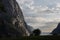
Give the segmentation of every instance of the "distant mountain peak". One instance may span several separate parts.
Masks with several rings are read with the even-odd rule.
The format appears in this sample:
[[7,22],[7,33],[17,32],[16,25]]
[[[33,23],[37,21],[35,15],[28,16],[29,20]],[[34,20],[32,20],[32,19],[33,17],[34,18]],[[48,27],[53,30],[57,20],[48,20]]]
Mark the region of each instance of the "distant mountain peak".
[[53,34],[59,35],[60,33],[60,22],[57,27],[50,33]]

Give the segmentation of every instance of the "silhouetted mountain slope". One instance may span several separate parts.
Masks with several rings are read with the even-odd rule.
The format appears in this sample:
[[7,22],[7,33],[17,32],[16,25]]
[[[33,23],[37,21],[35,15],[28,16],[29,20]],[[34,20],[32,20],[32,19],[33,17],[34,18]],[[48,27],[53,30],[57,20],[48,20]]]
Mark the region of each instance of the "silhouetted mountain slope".
[[57,27],[57,28],[54,29],[51,34],[55,35],[59,35],[60,33],[60,22]]
[[17,2],[15,1],[17,0],[0,0],[0,36],[27,36],[29,32],[28,31],[26,28],[27,25],[24,20],[23,14]]

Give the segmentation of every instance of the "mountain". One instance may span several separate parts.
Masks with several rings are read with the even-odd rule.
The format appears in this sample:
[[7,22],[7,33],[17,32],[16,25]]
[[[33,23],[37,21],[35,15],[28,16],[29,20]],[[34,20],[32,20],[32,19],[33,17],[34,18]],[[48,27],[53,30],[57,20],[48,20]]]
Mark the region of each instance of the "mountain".
[[26,27],[30,34],[34,31],[32,30],[36,30],[31,26],[27,25],[27,27]]
[[17,0],[0,0],[0,36],[15,36],[13,37],[18,36],[28,36],[29,33],[26,27],[27,27],[27,25],[24,19],[24,17],[22,11],[19,6],[17,2],[15,1]]
[[60,22],[57,27],[57,28],[54,29],[51,33],[51,34],[55,35],[59,35],[60,33]]

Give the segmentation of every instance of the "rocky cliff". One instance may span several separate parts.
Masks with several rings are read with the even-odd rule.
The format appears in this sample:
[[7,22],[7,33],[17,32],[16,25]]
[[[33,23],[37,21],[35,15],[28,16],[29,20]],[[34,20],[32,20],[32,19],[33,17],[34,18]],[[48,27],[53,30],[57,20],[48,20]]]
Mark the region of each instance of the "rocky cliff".
[[27,25],[25,21],[24,20],[23,14],[17,2],[15,1],[17,0],[0,0],[0,36],[27,36],[28,34],[28,32],[26,28]]
[[60,22],[57,27],[51,32],[51,34],[56,35],[60,35]]

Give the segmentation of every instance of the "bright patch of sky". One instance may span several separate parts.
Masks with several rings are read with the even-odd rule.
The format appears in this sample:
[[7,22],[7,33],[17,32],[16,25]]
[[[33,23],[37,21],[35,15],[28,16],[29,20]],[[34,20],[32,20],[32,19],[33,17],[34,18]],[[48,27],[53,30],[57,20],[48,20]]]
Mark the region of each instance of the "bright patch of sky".
[[25,22],[26,21],[28,25],[30,25],[35,28],[39,28],[43,31],[41,32],[51,32],[57,25],[60,21],[60,0],[17,0],[23,12],[25,18]]

